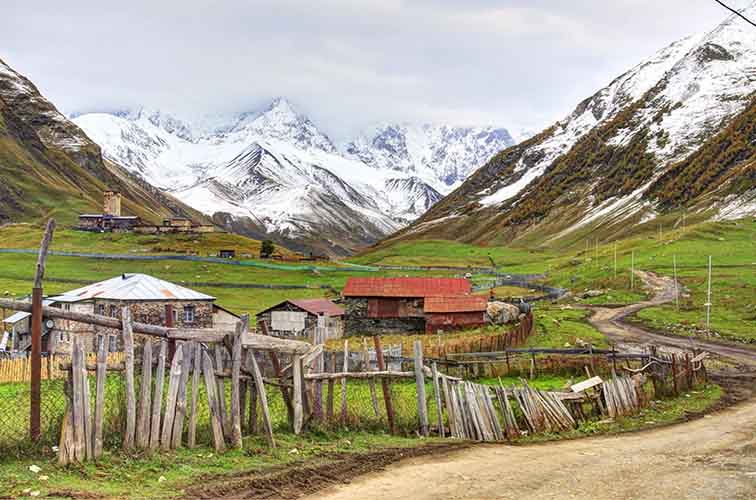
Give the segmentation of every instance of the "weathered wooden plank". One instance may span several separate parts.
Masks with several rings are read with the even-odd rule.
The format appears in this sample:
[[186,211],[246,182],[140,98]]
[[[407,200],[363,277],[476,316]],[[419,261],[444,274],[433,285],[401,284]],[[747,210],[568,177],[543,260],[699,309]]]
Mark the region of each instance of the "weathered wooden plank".
[[176,408],[176,403],[181,375],[183,354],[184,345],[178,345],[173,358],[169,375],[169,382],[162,428],[160,443],[163,450],[169,450],[171,446],[171,441]]
[[187,408],[186,403],[186,396],[188,380],[192,365],[194,351],[197,345],[194,341],[183,344],[183,355],[181,365],[181,375],[177,392],[176,405],[171,441],[171,448],[175,449],[182,446],[182,442],[184,423]]
[[446,436],[443,419],[443,410],[440,386],[439,381],[439,376],[437,368],[437,364],[434,360],[431,367],[434,389],[436,405],[437,419],[438,430],[439,434],[442,438]]
[[123,446],[126,451],[130,451],[134,448],[136,421],[136,399],[134,383],[134,340],[133,336],[131,312],[128,306],[122,307],[122,327],[125,357],[125,367],[126,411],[126,428],[124,436]]
[[242,337],[248,330],[249,317],[246,314],[238,326],[236,335],[233,339],[233,343],[231,361],[232,381],[231,394],[231,445],[237,448],[242,448],[241,415],[241,405],[240,396],[241,382],[240,377],[241,373],[242,353]]
[[254,382],[248,383],[250,391],[249,398],[249,413],[248,417],[249,421],[249,431],[252,435],[257,433],[257,424],[258,420],[257,409],[257,391]]
[[202,349],[200,344],[194,344],[194,362],[192,376],[192,386],[191,399],[189,411],[189,418],[188,429],[187,446],[190,448],[194,448],[196,444],[197,409],[200,380],[200,376],[202,360]]
[[[389,432],[394,435],[396,431],[395,426],[394,412],[389,382],[388,378],[382,378],[381,382],[384,401],[389,428]],[[374,336],[374,345],[376,353],[376,359],[379,371],[384,371],[386,368],[383,352],[379,336]]]
[[449,383],[446,376],[441,376],[441,380],[443,388],[444,394],[444,399],[446,406],[447,419],[449,423],[450,435],[453,437],[459,437],[457,434],[456,423],[449,387]]
[[272,449],[276,447],[275,440],[273,435],[272,426],[266,393],[262,376],[256,359],[253,352],[253,355],[249,358],[251,359],[254,378],[261,409],[267,440]]
[[303,393],[304,389],[302,383],[302,370],[303,368],[302,357],[298,355],[294,355],[292,359],[293,389],[294,419],[293,426],[294,434],[297,435],[301,434],[303,423]]
[[[368,383],[371,396],[371,401],[375,417],[380,417],[380,413],[377,395],[375,380],[371,378],[372,379],[368,379]],[[373,371],[371,366],[369,353],[368,348],[367,339],[363,337],[363,363],[367,372]]]
[[98,349],[97,358],[96,385],[96,391],[95,400],[93,449],[94,453],[94,458],[97,459],[101,457],[103,449],[103,428],[105,395],[105,388],[107,373],[108,342],[103,341]]
[[[328,378],[327,393],[326,415],[327,421],[332,421],[334,417],[334,401],[335,383],[335,379],[331,378]],[[336,358],[335,353],[331,353],[329,367],[329,373],[327,375],[335,375],[336,367]],[[325,375],[327,374],[317,374],[320,375]]]
[[206,388],[208,402],[208,406],[210,413],[210,420],[214,446],[216,452],[221,452],[225,450],[225,445],[222,427],[218,407],[216,393],[217,387],[214,375],[214,370],[213,363],[208,353],[203,351],[203,370]]
[[582,392],[593,387],[603,384],[603,380],[600,376],[596,376],[589,379],[582,381],[571,386],[570,387],[571,391],[577,393]]
[[156,450],[159,444],[161,417],[162,400],[167,350],[167,342],[161,339],[155,378],[155,389],[152,402],[152,418],[150,431],[150,439],[149,446],[151,450]]
[[[215,376],[217,388],[216,392],[219,412],[219,413],[223,430],[224,437],[229,440],[231,436],[231,430],[229,414],[228,414],[226,402],[226,388],[223,378]],[[214,347],[214,351],[216,371],[224,372],[224,356],[223,352],[225,349],[222,344],[216,344]]]
[[418,410],[418,414],[420,430],[423,436],[429,437],[429,427],[424,375],[423,366],[423,349],[421,341],[417,340],[414,343],[414,365]]
[[62,423],[60,441],[59,439],[58,462],[61,465],[67,465],[71,463],[75,460],[74,451],[73,411],[72,391],[73,387],[72,373],[69,373],[66,381],[64,385],[64,394],[66,401],[65,411]]
[[[347,420],[347,380],[346,375],[341,380],[341,420],[342,424],[346,424]],[[348,373],[348,362],[349,356],[348,343],[348,339],[344,341],[344,356],[343,360],[342,373],[345,375]]]
[[92,425],[91,412],[90,385],[89,387],[88,375],[85,362],[86,356],[82,342],[80,353],[79,369],[81,370],[82,390],[83,417],[84,421],[85,455],[87,460],[93,460],[94,456],[93,445],[93,437],[94,435]]
[[86,456],[86,449],[84,433],[85,428],[84,424],[83,409],[82,383],[81,356],[81,342],[77,335],[73,341],[71,357],[72,367],[72,400],[73,404],[72,408],[74,437],[73,450],[74,461],[83,462]]
[[143,353],[141,369],[141,391],[137,418],[136,431],[136,446],[140,449],[145,449],[149,447],[150,428],[149,427],[151,417],[150,412],[152,373],[152,342],[148,339],[146,339],[143,346]]
[[248,332],[242,339],[242,343],[244,347],[258,351],[271,351],[295,355],[305,355],[312,349],[312,345],[306,342],[282,339],[274,337]]

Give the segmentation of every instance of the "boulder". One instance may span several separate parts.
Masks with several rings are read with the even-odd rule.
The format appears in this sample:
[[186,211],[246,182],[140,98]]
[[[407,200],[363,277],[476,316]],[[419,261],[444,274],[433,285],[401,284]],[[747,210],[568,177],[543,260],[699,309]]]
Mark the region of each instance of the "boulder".
[[493,301],[488,303],[486,314],[488,322],[495,324],[504,324],[513,322],[517,320],[520,314],[520,310],[518,306],[503,302],[497,301]]
[[598,290],[588,290],[582,294],[582,298],[598,297],[604,295],[604,291]]

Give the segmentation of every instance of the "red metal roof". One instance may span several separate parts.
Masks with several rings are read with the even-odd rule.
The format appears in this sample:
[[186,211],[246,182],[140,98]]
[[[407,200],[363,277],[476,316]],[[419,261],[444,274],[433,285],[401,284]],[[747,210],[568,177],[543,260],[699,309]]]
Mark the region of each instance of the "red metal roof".
[[412,298],[467,295],[471,290],[471,283],[465,278],[432,278],[410,277],[408,278],[349,278],[343,291],[344,297],[391,297]]
[[341,307],[327,299],[296,299],[287,301],[306,311],[319,316],[321,313],[326,316],[343,316],[345,312],[344,308]]
[[429,297],[424,300],[424,311],[427,313],[443,313],[466,312],[474,312],[485,311],[487,308],[487,298],[484,296],[471,295],[465,296]]

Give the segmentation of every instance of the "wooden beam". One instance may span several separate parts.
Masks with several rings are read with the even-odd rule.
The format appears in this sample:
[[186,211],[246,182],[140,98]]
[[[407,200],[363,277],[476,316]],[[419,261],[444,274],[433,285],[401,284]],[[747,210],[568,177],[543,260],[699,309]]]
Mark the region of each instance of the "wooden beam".
[[265,335],[249,333],[242,338],[242,343],[244,347],[258,351],[273,351],[295,355],[304,355],[310,352],[313,346],[306,342],[282,339]]

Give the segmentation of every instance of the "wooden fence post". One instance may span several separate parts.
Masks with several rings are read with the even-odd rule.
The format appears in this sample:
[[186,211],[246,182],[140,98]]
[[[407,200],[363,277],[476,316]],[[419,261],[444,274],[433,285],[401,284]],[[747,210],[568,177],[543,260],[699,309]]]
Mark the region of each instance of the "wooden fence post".
[[216,395],[217,385],[215,379],[213,363],[208,353],[203,351],[203,372],[205,381],[208,404],[210,415],[210,419],[213,441],[216,452],[221,452],[225,450],[225,445],[219,410],[218,401]]
[[183,353],[181,365],[181,375],[179,381],[176,402],[176,407],[171,438],[171,448],[174,449],[181,447],[184,423],[184,419],[186,415],[186,391],[189,374],[191,370],[193,358],[193,350],[196,344],[193,342],[187,342],[183,344]]
[[[390,433],[394,434],[396,430],[395,428],[393,404],[391,397],[391,392],[388,379],[384,378],[381,381],[389,428]],[[376,352],[376,358],[379,371],[384,371],[386,368],[383,353],[379,336],[374,336],[374,344]]]
[[[143,351],[141,372],[141,392],[136,426],[137,430],[136,439],[136,444],[138,448],[145,449],[149,447],[150,425],[150,407],[152,364],[152,342],[147,338],[143,345]],[[103,339],[103,344],[107,343]]]
[[236,334],[233,340],[231,375],[232,373],[231,403],[232,445],[237,448],[242,448],[241,416],[240,377],[241,373],[242,351],[242,337],[248,329],[249,316],[245,314],[241,321],[238,325]]
[[[368,381],[371,397],[371,401],[375,417],[380,417],[380,413],[379,408],[375,380],[371,377]],[[364,351],[363,356],[363,362],[365,365],[365,371],[372,371],[369,354],[368,350],[367,339],[363,338],[363,347]]]
[[[326,416],[327,420],[332,421],[334,417],[334,400],[335,384],[335,380],[329,378],[327,388],[327,395]],[[329,372],[334,374],[336,371],[336,357],[335,352],[330,353]]]
[[441,396],[439,380],[439,376],[437,368],[437,363],[434,361],[432,364],[432,373],[434,388],[437,412],[437,418],[438,430],[439,434],[442,438],[445,437],[445,430],[443,420],[443,409],[441,400]]
[[294,417],[293,426],[294,434],[297,435],[301,434],[303,423],[303,394],[304,388],[302,382],[302,358],[298,355],[293,355],[292,360],[293,398],[294,410]]
[[152,417],[150,439],[149,446],[151,450],[155,450],[159,445],[163,389],[167,351],[167,341],[161,340],[155,379],[155,391],[153,395],[152,408]]
[[174,418],[175,418],[176,403],[181,375],[184,346],[183,343],[177,346],[171,365],[169,377],[169,383],[164,416],[163,427],[161,435],[161,447],[164,451],[170,449]]
[[[347,420],[347,379],[345,375],[341,382],[341,420],[342,424],[346,424]],[[344,352],[343,367],[342,371],[344,374],[348,373],[348,369],[349,353],[348,345],[349,341],[345,339],[344,344]]]
[[126,421],[126,430],[123,443],[123,448],[128,451],[132,450],[134,445],[136,422],[136,400],[134,384],[134,343],[132,325],[131,312],[128,306],[122,307],[122,326],[125,356],[126,408],[127,412]]
[[[221,420],[224,436],[226,438],[230,438],[231,434],[230,423],[226,406],[226,396],[225,383],[223,377],[215,377],[217,388],[217,393],[216,391],[219,412]],[[220,342],[214,345],[214,351],[216,367],[216,371],[220,372],[224,372],[223,346]]]
[[276,446],[272,430],[272,426],[264,383],[258,364],[253,352],[250,358],[252,363],[252,372],[261,408],[266,435],[269,444],[271,448],[275,448]]
[[96,392],[94,422],[94,458],[97,459],[102,456],[103,446],[103,428],[104,412],[105,396],[104,392],[107,374],[108,343],[104,338],[102,343],[99,347],[97,357],[96,382]]
[[41,355],[42,333],[43,297],[42,281],[43,280],[48,249],[52,240],[56,224],[55,219],[49,219],[39,250],[32,295],[31,340],[31,348],[30,361],[31,365],[30,388],[30,435],[33,442],[39,441],[41,433]]
[[197,343],[194,347],[194,362],[192,384],[191,401],[190,406],[188,436],[188,447],[193,449],[196,445],[196,434],[197,412],[198,394],[199,390],[202,355],[202,349],[201,345]]
[[429,437],[429,428],[424,376],[423,367],[423,347],[421,341],[417,340],[414,343],[414,367],[416,382],[416,388],[418,408],[418,415],[421,434],[426,437]]

